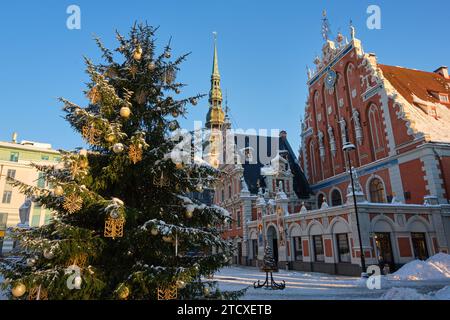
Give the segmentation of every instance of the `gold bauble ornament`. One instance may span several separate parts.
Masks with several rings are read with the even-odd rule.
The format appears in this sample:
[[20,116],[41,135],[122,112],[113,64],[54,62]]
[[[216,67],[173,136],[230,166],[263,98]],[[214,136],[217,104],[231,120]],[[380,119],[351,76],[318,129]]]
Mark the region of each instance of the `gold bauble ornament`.
[[55,187],[54,191],[53,191],[55,196],[59,196],[58,197],[63,195],[64,193],[64,189],[60,186],[59,185]]
[[54,258],[54,254],[52,250],[48,249],[44,249],[43,254],[43,255],[46,259],[50,259],[49,260]]
[[164,54],[164,57],[168,59],[171,57],[171,53],[170,50],[166,50]]
[[130,293],[130,289],[126,286],[124,285],[123,284],[119,290],[118,295],[118,297],[122,300],[126,300],[128,297]]
[[175,93],[178,94],[182,93],[181,92],[181,90],[177,88],[176,90],[175,88]]
[[114,144],[113,148],[113,152],[117,154],[123,152],[124,148],[124,145],[121,143],[117,143],[115,144]]
[[165,236],[162,237],[162,238],[164,242],[168,242],[166,243],[172,242],[172,237],[169,235]]
[[32,258],[28,258],[27,260],[26,258],[26,263],[28,267],[33,267],[35,265],[36,261],[36,259]]
[[176,283],[177,288],[179,289],[183,289],[186,285],[185,281],[181,280],[177,280]]
[[17,298],[21,297],[25,294],[26,290],[26,286],[22,283],[18,283],[14,285],[11,291],[12,295]]
[[209,287],[205,287],[203,291],[205,296],[208,296],[210,294],[210,290]]
[[143,50],[142,50],[141,46],[138,45],[135,51],[134,50],[133,58],[138,61],[141,60],[142,56],[142,54]]
[[157,236],[159,234],[159,230],[157,228],[153,228],[151,229],[151,233],[153,236]]
[[197,102],[198,103],[196,98],[191,98],[190,101],[191,104],[195,106],[196,104],[197,106]]
[[196,185],[196,191],[198,192],[202,192],[203,190],[203,185],[200,183]]
[[171,113],[174,118],[178,117],[179,116],[179,112],[177,110],[173,110]]
[[126,119],[129,118],[129,117],[131,113],[131,109],[127,106],[122,106],[124,107],[121,107],[120,111],[120,115],[121,117]]
[[106,141],[110,143],[114,142],[115,140],[115,135],[113,133],[109,133],[105,138]]
[[178,162],[174,165],[176,165],[176,169],[182,169],[184,166],[182,162]]
[[187,218],[189,218],[189,219],[193,217],[193,215],[195,208],[192,206],[190,205],[186,207],[186,213],[185,213]]

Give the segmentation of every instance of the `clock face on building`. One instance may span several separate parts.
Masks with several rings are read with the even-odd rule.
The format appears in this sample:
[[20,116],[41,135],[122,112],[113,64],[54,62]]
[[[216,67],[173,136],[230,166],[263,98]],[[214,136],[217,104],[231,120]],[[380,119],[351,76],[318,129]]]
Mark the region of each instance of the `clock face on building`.
[[334,87],[336,80],[337,76],[335,71],[330,69],[327,74],[325,78],[325,84],[327,88],[328,89],[332,89]]

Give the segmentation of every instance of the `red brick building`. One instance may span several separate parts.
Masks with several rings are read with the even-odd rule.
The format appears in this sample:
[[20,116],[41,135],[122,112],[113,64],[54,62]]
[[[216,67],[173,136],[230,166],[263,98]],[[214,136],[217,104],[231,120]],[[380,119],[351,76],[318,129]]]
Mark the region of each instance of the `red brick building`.
[[[237,187],[238,193],[228,198],[221,195],[244,175],[246,184],[248,180],[242,167],[232,165],[220,166],[226,174],[216,187],[215,202],[239,215],[239,221],[230,226],[223,235],[238,243],[234,263],[257,264],[262,260],[265,245],[271,246],[280,266],[297,270],[356,275],[361,272],[361,247],[368,265],[384,263],[392,270],[414,259],[424,259],[439,252],[449,252],[450,239],[450,80],[447,69],[442,67],[433,72],[428,72],[379,64],[375,55],[364,52],[360,40],[355,38],[355,29],[351,27],[351,38],[348,43],[340,33],[335,41],[327,40],[323,45],[321,57],[315,57],[315,71],[308,71],[308,97],[302,124],[298,174],[292,174],[297,163],[287,158],[288,166],[270,164],[259,169],[258,176],[269,182],[257,189]],[[301,186],[309,193],[298,195],[285,185],[273,184],[273,180],[284,176],[293,185]],[[359,235],[348,165],[348,159],[354,169],[355,191],[360,229]],[[355,144],[355,150],[346,154],[342,147],[347,143]]]

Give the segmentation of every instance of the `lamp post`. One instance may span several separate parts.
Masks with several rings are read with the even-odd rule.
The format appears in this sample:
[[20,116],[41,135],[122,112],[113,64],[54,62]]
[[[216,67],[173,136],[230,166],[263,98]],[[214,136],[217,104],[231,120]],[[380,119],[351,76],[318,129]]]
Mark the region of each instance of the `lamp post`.
[[362,275],[364,276],[366,272],[366,268],[365,257],[362,244],[361,233],[359,219],[357,203],[355,192],[355,188],[352,169],[350,157],[350,151],[354,151],[356,148],[354,144],[348,142],[344,144],[343,149],[347,156],[349,170],[350,172],[350,177],[352,189],[352,193],[355,212],[359,243],[360,247],[360,257],[361,261]]

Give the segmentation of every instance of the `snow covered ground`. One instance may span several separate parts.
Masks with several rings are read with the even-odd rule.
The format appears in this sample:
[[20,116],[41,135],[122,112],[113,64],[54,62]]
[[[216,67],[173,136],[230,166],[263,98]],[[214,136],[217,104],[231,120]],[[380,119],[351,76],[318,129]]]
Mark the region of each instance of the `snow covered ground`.
[[[381,278],[381,288],[370,290],[366,285],[366,281],[356,277],[337,276],[315,273],[282,270],[273,274],[275,281],[279,282],[283,279],[286,283],[286,290],[253,289],[253,283],[258,280],[265,281],[265,275],[256,268],[250,267],[232,266],[223,269],[214,275],[214,279],[219,285],[222,290],[237,290],[249,287],[245,295],[240,299],[255,300],[368,300],[374,299],[395,300],[450,300],[450,255],[438,254],[425,261],[412,261],[393,274]],[[0,300],[7,299],[0,290]],[[4,281],[0,274],[0,283]]]
[[[376,289],[370,290],[360,278],[355,277],[335,276],[317,273],[310,273],[280,270],[278,273],[274,273],[274,279],[278,282],[282,280],[286,281],[286,289],[282,290],[253,289],[253,283],[258,280],[264,281],[265,275],[256,268],[250,267],[242,267],[232,266],[221,270],[214,277],[222,290],[237,290],[249,287],[245,295],[242,299],[255,300],[350,300],[391,299],[410,299],[414,300],[421,299],[431,299],[436,298],[441,299],[450,300],[450,279],[411,281],[413,280],[395,280],[384,277],[381,282],[381,289]],[[438,296],[434,297],[434,293],[444,288],[446,287],[446,296],[444,291]]]
[[276,282],[283,280],[286,282],[286,289],[282,290],[253,289],[253,283],[258,280],[264,281],[265,273],[260,272],[257,268],[249,267],[234,266],[223,269],[214,276],[222,290],[236,290],[249,287],[246,294],[242,299],[278,300],[279,299],[286,300],[290,299],[301,300],[348,300],[352,299],[359,300],[375,299],[398,300],[450,300],[450,256],[445,254],[438,254],[424,262],[416,260],[409,263],[392,275],[381,277],[381,289],[368,289],[366,281],[356,277],[336,276],[323,274],[281,270],[273,275]]

